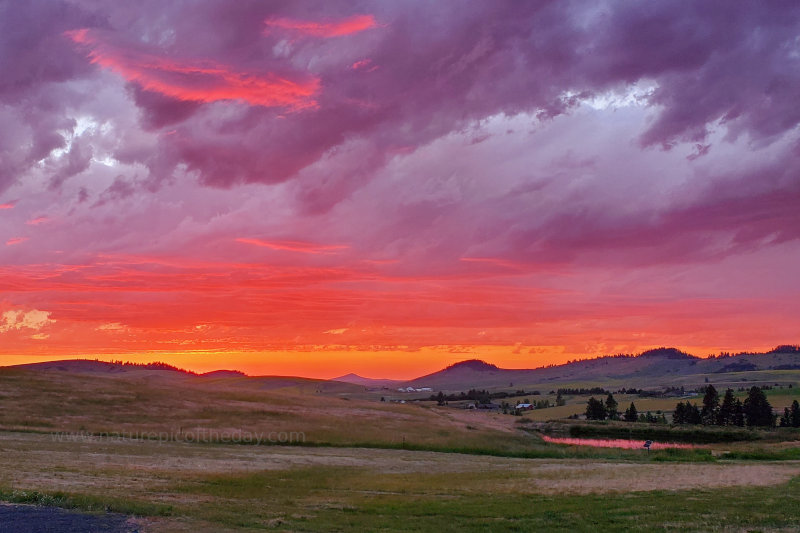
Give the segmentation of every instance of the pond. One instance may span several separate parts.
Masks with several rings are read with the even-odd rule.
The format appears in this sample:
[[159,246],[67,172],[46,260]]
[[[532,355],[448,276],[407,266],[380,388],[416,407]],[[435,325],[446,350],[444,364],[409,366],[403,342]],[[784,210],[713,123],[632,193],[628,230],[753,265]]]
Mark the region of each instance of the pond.
[[[598,447],[633,449],[644,449],[645,440],[607,439],[569,438],[560,438],[556,437],[542,436],[543,441],[550,443]],[[655,450],[673,448],[695,448],[693,444],[661,442],[657,442],[653,441],[649,449]]]

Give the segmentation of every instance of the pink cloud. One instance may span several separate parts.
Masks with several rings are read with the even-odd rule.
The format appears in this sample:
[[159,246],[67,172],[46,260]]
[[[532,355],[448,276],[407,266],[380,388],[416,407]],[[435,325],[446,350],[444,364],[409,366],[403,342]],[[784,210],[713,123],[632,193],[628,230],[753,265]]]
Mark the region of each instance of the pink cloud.
[[313,243],[298,241],[267,241],[259,239],[249,238],[236,238],[236,242],[267,248],[279,251],[286,251],[311,254],[329,253],[346,249],[349,246],[341,245],[322,245]]
[[304,21],[285,18],[268,18],[263,23],[268,27],[264,30],[267,34],[272,28],[278,28],[297,32],[313,36],[326,38],[346,36],[354,34],[377,27],[378,25],[373,15],[357,15],[345,19],[333,22]]
[[149,91],[155,92],[177,100],[207,103],[228,100],[239,100],[255,106],[276,107],[287,107],[293,109],[313,108],[317,105],[314,96],[320,88],[319,80],[315,78],[292,80],[275,74],[240,71],[210,60],[175,60],[149,52],[117,46],[102,33],[87,29],[65,32],[76,43],[87,47],[91,62],[109,69]]
[[[231,347],[278,339],[282,342],[345,326],[354,343],[368,345],[478,342],[543,342],[583,353],[634,343],[703,342],[741,348],[775,342],[795,342],[800,234],[796,87],[800,86],[796,44],[800,6],[733,3],[722,11],[699,3],[609,4],[599,11],[575,2],[466,2],[457,10],[441,3],[375,2],[373,18],[352,17],[347,3],[263,2],[197,1],[193,10],[171,3],[133,4],[28,0],[0,16],[0,162],[0,192],[26,201],[3,212],[1,265],[18,267],[0,275],[3,297],[58,310],[71,323],[102,320],[158,329],[151,339],[166,343],[183,327],[189,331],[212,311]],[[230,296],[247,293],[273,315],[252,314],[252,302]],[[35,233],[35,246],[16,246],[24,234]],[[292,240],[256,239],[247,235],[290,235]],[[86,260],[113,249],[117,259]],[[45,212],[59,223],[36,227]],[[250,105],[205,105],[230,100]]]
[[10,239],[6,241],[6,246],[11,246],[23,243],[30,239],[27,237],[16,237]]
[[353,70],[363,70],[367,72],[372,72],[378,69],[378,65],[373,65],[372,60],[368,58],[366,59],[360,60],[353,63],[350,68]]

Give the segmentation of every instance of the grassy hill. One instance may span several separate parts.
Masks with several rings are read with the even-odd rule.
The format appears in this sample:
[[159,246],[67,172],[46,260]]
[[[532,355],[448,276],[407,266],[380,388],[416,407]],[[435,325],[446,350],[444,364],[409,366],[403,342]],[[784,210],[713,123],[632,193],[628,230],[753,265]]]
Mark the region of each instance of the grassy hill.
[[714,382],[756,382],[764,384],[779,382],[794,383],[800,375],[800,351],[794,346],[782,346],[766,353],[740,354],[709,358],[700,358],[672,348],[661,348],[644,352],[638,355],[619,355],[576,361],[565,364],[535,369],[504,369],[476,360],[461,362],[435,373],[420,377],[403,384],[417,388],[430,387],[435,390],[458,391],[474,388],[505,389],[544,387],[554,388],[567,383],[591,386],[650,388],[672,386],[697,387],[706,382],[706,378]]
[[204,377],[176,371],[139,369],[126,372],[98,372],[94,365],[91,372],[83,372],[6,367],[0,369],[0,430],[20,430],[46,432],[85,432],[95,434],[151,434],[176,439],[199,435],[226,436],[285,434],[301,435],[305,444],[401,446],[404,442],[421,446],[462,447],[490,446],[502,449],[523,449],[527,442],[515,431],[511,417],[461,419],[462,413],[413,405],[348,398],[350,393],[362,391],[363,387],[344,383],[296,378],[230,376]]

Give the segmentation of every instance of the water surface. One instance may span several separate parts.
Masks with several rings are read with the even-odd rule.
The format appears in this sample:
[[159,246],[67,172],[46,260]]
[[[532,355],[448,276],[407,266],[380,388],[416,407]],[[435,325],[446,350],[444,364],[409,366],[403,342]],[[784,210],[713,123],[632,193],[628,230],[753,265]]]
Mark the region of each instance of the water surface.
[[[550,443],[598,447],[633,449],[644,449],[645,440],[610,439],[564,438],[542,436],[544,441]],[[693,444],[661,442],[652,441],[650,449],[655,450],[673,448],[695,448]]]

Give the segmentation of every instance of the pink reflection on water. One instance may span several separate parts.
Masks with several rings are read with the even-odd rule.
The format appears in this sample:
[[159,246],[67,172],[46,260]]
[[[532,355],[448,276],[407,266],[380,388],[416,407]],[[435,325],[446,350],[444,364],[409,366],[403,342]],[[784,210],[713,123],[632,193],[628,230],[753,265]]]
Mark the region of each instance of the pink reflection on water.
[[[606,439],[568,438],[558,438],[546,436],[542,436],[543,441],[550,443],[599,447],[634,449],[644,449],[644,440]],[[694,448],[695,446],[691,444],[652,442],[650,449],[653,450],[673,448]]]

